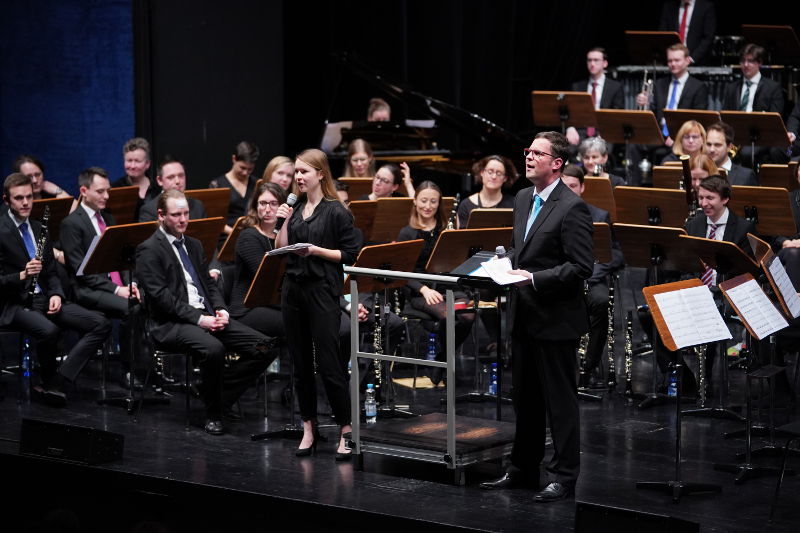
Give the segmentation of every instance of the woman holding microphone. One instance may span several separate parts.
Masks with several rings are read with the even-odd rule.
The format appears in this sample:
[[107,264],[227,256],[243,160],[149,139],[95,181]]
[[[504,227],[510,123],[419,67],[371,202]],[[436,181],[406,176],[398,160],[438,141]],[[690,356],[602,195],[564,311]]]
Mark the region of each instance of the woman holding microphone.
[[351,430],[350,398],[347,381],[339,350],[339,330],[340,318],[339,297],[344,279],[342,265],[355,263],[361,242],[354,228],[352,214],[338,199],[326,155],[318,149],[308,149],[299,154],[295,161],[295,192],[298,202],[292,207],[285,203],[278,207],[277,218],[286,220],[276,237],[276,247],[299,243],[310,243],[309,247],[299,249],[288,255],[282,294],[282,310],[290,354],[294,359],[295,380],[304,433],[296,455],[301,457],[313,454],[319,437],[317,427],[317,396],[314,372],[315,359],[335,419],[341,429],[335,460],[350,460],[350,451],[346,446],[346,436]]

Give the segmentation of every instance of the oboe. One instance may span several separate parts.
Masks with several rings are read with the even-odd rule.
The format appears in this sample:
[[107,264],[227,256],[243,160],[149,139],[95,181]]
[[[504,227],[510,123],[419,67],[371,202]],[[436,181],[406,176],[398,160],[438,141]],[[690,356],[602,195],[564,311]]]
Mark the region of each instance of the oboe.
[[[43,214],[41,222],[42,225],[40,237],[36,244],[34,260],[35,259],[41,262],[46,244],[49,236],[49,227],[48,227],[50,212],[50,206],[46,204]],[[28,293],[28,308],[32,308],[35,293],[38,281],[39,273],[32,275]]]
[[612,392],[616,387],[617,383],[614,356],[614,346],[615,342],[614,335],[614,279],[612,274],[610,286],[609,287],[608,323],[607,340],[608,376],[607,384],[609,392]]
[[626,324],[625,343],[624,347],[626,387],[625,385],[625,396],[632,397],[633,393],[632,382],[632,363],[633,359],[632,342],[632,328],[633,330],[632,321],[632,310],[627,313]]

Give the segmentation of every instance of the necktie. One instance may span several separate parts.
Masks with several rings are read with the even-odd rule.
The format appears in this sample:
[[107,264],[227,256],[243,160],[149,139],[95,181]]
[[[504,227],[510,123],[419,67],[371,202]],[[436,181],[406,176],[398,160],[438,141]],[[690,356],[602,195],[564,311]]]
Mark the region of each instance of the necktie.
[[[34,259],[36,254],[36,248],[34,244],[33,240],[28,230],[28,222],[24,222],[18,226],[20,232],[27,252],[30,259]],[[37,283],[36,288],[36,292],[42,292],[40,287]]]
[[208,298],[202,285],[195,269],[183,245],[184,243],[183,239],[177,240],[172,241],[177,250],[184,268],[189,274],[199,293],[203,298],[205,306],[207,312],[213,316],[214,312],[211,306]]
[[750,89],[753,82],[749,80],[745,82],[746,87],[741,99],[739,111],[747,111],[749,101],[750,93]]
[[679,37],[681,42],[685,44],[686,42],[686,33],[687,17],[689,9],[689,2],[683,2],[683,12],[679,28]]
[[[99,211],[95,211],[95,217],[97,221],[101,236],[105,231],[107,226]],[[118,271],[110,272],[109,275],[110,279],[118,286],[123,286],[124,284]]]
[[[596,110],[597,106],[597,95],[596,91],[597,87],[597,82],[592,80],[591,85],[592,89],[591,90],[591,97],[593,106]],[[595,136],[596,131],[594,127],[587,127],[587,136],[591,137]]]
[[[705,285],[710,287],[714,285],[714,269],[707,266],[701,277],[701,280]],[[716,234],[717,225],[711,223],[708,236],[709,239],[715,240]]]
[[[671,93],[667,108],[671,110],[676,108],[677,104],[677,93],[679,84],[679,80],[673,80]],[[662,132],[665,138],[669,136],[669,132],[665,121],[662,126]]]
[[542,198],[537,194],[534,197],[534,201],[532,210],[530,214],[526,225],[525,238],[527,239],[528,234],[538,214],[541,209],[543,202]]

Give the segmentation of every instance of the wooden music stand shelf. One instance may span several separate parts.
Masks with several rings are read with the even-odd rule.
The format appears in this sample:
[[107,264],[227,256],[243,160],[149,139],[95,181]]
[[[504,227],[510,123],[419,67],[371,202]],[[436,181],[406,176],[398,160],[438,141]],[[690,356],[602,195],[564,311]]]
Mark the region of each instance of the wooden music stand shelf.
[[209,188],[205,189],[186,190],[184,193],[187,197],[195,199],[203,203],[208,218],[220,217],[227,218],[230,200],[230,188]]
[[595,115],[595,109],[589,93],[585,92],[557,91],[532,91],[532,108],[534,124],[538,126],[561,126],[563,134],[567,127],[596,127],[597,123]]
[[245,229],[244,224],[245,217],[239,217],[234,225],[231,233],[226,238],[217,256],[218,261],[225,263],[231,263],[235,261],[235,249],[240,233]]
[[689,109],[663,109],[665,119],[670,136],[674,139],[681,126],[687,121],[692,120],[699,122],[705,128],[714,123],[721,121],[720,113],[716,111],[699,110]]
[[337,180],[341,183],[348,185],[348,196],[351,201],[356,200],[365,194],[370,194],[372,191],[373,178],[347,177],[341,177]]
[[584,180],[584,190],[582,197],[585,202],[605,210],[609,212],[612,223],[617,222],[617,209],[612,186],[609,178],[597,177],[586,177]]
[[34,220],[41,220],[45,207],[49,206],[49,216],[48,229],[51,242],[59,242],[61,223],[65,217],[69,215],[71,207],[74,201],[72,196],[67,197],[43,199],[34,200],[31,211],[30,218]]
[[617,220],[619,223],[683,228],[688,213],[688,209],[685,192],[680,190],[621,186],[614,188],[614,193],[617,209]]
[[109,189],[109,198],[105,209],[114,216],[117,225],[123,225],[135,222],[136,208],[139,201],[139,187],[135,185],[131,186],[119,187]]
[[502,245],[506,247],[510,244],[513,228],[503,228],[448,230],[442,231],[426,266],[426,273],[449,273],[479,251],[485,251],[494,252],[497,246]]
[[221,217],[209,217],[211,218],[189,220],[185,234],[199,240],[203,247],[204,256],[208,261],[211,258],[218,242],[219,236],[223,231],[225,224],[225,218]]
[[513,209],[509,208],[478,208],[471,211],[467,223],[467,228],[472,229],[513,227]]
[[735,213],[753,223],[759,235],[784,236],[794,235],[797,231],[795,223],[792,215],[790,195],[787,189],[763,187],[741,186],[733,186],[731,197],[728,206]]

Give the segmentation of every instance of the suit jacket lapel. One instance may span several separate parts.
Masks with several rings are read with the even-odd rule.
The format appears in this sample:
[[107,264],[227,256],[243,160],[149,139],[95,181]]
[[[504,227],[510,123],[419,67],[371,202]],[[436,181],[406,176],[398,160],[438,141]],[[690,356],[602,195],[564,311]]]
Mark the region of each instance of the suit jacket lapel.
[[13,235],[12,239],[13,238],[17,244],[19,250],[20,250],[22,255],[27,259],[27,250],[19,230],[15,223],[7,214],[4,218],[3,223],[9,228],[9,232]]
[[[560,192],[561,185],[557,184],[555,188],[551,192],[547,200],[542,206],[525,240],[526,244],[541,226],[550,214],[555,208]],[[527,225],[527,215],[523,228]],[[528,215],[531,213],[528,210]]]

